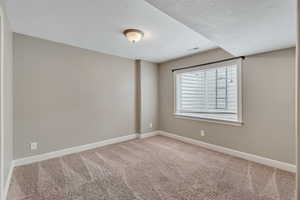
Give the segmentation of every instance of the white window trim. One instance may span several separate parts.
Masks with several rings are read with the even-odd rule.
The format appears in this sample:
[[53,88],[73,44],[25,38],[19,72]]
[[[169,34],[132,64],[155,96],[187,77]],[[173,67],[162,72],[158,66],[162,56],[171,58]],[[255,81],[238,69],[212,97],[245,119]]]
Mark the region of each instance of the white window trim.
[[[214,123],[226,125],[241,126],[243,125],[243,119],[242,121],[243,113],[243,107],[242,102],[243,104],[242,85],[243,80],[242,69],[242,58],[234,60],[228,61],[227,61],[219,63],[211,64],[198,67],[191,69],[183,69],[179,71],[175,71],[173,74],[173,91],[174,89],[173,98],[173,115],[176,117],[174,118],[200,121]],[[237,87],[238,93],[237,97],[238,105],[237,115],[238,120],[223,120],[217,119],[198,116],[195,114],[193,117],[190,113],[189,115],[182,113],[177,113],[177,94],[178,96],[177,88],[176,74],[180,73],[197,70],[201,70],[205,69],[221,67],[225,65],[231,65],[229,64],[233,64],[237,65],[237,77],[238,85],[237,83],[238,89]]]
[[190,120],[206,122],[213,123],[221,124],[225,125],[238,126],[242,126],[243,124],[243,122],[241,121],[225,120],[209,118],[202,117],[189,115],[182,113],[174,113],[172,114],[176,117],[174,118],[181,119]]

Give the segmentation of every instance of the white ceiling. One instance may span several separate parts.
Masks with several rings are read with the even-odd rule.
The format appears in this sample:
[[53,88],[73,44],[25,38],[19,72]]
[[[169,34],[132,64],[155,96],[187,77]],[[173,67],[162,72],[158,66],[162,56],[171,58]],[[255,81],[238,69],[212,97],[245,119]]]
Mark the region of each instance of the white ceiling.
[[[295,46],[296,42],[296,0],[145,0],[36,0],[7,0],[6,5],[10,22],[14,32],[20,33],[109,54],[135,59],[142,59],[154,62],[160,62],[214,48],[218,46],[237,56],[246,55]],[[138,28],[145,32],[145,39],[134,45],[127,41],[121,32],[127,28]],[[199,50],[191,50],[197,46]]]
[[[20,33],[67,44],[83,48],[128,58],[137,59],[142,59],[154,62],[160,62],[216,47],[216,45],[191,29],[175,20],[149,4],[145,1],[141,0],[44,0],[7,0],[6,5],[8,16],[14,32]],[[145,39],[136,44],[132,44],[122,35],[122,31],[127,28],[138,28],[145,32]],[[195,47],[199,47],[199,50],[189,50]]]
[[246,55],[294,46],[296,43],[296,0],[145,0],[177,20],[188,26],[204,36],[232,54],[237,56],[242,55]]

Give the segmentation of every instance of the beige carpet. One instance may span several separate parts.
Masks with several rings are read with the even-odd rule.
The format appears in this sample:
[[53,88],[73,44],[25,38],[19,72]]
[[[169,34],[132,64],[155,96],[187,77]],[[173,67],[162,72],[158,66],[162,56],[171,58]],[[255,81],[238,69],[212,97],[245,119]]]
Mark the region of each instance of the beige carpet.
[[140,140],[134,140],[104,147],[80,153],[15,168],[9,191],[9,200],[280,200],[290,200],[295,198],[295,174],[279,170],[244,160],[225,155],[161,136],[156,136]]

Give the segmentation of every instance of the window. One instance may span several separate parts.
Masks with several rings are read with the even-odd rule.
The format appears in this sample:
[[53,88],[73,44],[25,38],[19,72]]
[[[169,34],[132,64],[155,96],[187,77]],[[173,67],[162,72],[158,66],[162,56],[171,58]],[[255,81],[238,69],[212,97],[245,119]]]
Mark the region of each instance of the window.
[[176,92],[176,109],[175,114],[182,116],[196,118],[209,119],[220,121],[225,121],[241,123],[242,119],[241,110],[241,60],[236,60],[234,61],[226,62],[210,65],[200,67],[187,70],[180,70],[175,72]]

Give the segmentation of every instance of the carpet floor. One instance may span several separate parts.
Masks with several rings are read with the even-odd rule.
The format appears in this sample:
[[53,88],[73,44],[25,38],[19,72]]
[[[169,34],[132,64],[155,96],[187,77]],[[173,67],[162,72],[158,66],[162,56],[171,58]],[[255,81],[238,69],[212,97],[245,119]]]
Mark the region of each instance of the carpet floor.
[[219,153],[172,139],[160,136],[155,136],[150,138],[133,140],[62,157],[18,167],[14,169],[7,200],[295,200],[295,174]]

